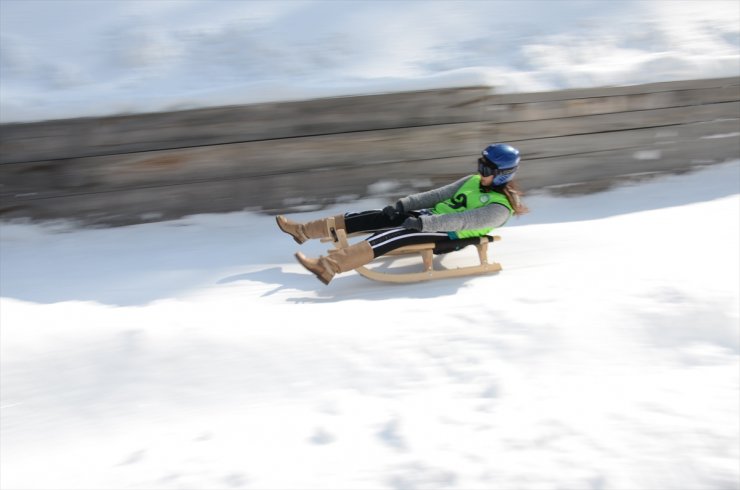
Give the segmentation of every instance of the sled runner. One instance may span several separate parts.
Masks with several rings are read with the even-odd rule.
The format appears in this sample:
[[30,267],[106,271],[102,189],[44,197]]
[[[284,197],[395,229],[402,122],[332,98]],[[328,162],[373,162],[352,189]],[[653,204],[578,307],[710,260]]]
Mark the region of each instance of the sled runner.
[[[378,281],[397,283],[409,283],[455,277],[496,273],[503,269],[499,263],[488,261],[488,243],[501,240],[500,236],[485,235],[481,237],[454,240],[452,239],[440,242],[405,246],[392,251],[378,258],[379,259],[396,256],[420,254],[422,259],[423,271],[419,272],[397,273],[380,271],[362,266],[353,270],[366,278]],[[477,248],[479,264],[456,268],[434,268],[433,256],[457,251],[472,244]],[[336,248],[340,249],[349,247],[348,236],[344,230],[335,228],[333,218],[329,218],[329,227],[332,233],[332,237],[321,241],[326,242],[333,242]],[[349,236],[359,236],[364,234],[358,233]]]

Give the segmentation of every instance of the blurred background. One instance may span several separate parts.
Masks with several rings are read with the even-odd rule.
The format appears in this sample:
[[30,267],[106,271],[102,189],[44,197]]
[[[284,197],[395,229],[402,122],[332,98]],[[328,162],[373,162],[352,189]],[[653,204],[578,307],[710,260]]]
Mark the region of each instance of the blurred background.
[[325,2],[185,1],[2,0],[0,78],[0,170],[5,184],[0,191],[0,213],[7,218],[75,218],[90,224],[125,224],[174,218],[193,213],[258,209],[274,212],[305,209],[375,195],[386,198],[444,182],[471,169],[481,148],[499,140],[519,146],[527,162],[518,178],[526,190],[575,184],[570,190],[590,191],[607,188],[614,179],[653,172],[682,171],[698,164],[721,162],[738,155],[738,138],[725,137],[737,131],[740,22],[735,2],[585,1]]

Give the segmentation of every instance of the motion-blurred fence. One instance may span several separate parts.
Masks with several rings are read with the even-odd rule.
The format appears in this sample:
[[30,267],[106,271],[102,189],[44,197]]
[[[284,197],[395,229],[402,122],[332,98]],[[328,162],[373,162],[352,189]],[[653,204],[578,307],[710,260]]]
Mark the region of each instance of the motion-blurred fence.
[[572,192],[586,192],[601,189],[620,179],[652,172],[680,172],[698,166],[740,158],[740,77],[521,94],[495,94],[486,86],[189,110],[173,112],[0,125],[0,220],[21,217],[36,219],[73,218],[88,224],[117,225],[174,218],[188,214],[252,209],[270,212],[289,211],[367,196],[380,190],[406,190],[448,182],[474,170],[478,154],[488,142],[508,142],[522,149],[523,163],[518,176],[523,189],[550,188]]

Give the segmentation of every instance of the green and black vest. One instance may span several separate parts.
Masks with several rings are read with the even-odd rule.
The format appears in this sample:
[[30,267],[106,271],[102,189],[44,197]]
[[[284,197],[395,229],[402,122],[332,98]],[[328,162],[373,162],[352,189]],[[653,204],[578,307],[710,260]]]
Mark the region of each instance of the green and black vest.
[[[446,214],[462,212],[483,207],[492,203],[504,205],[509,211],[511,216],[514,212],[512,207],[507,198],[504,194],[491,190],[482,190],[480,184],[481,175],[473,175],[456,191],[454,196],[435,205],[431,212],[434,214]],[[454,232],[454,238],[466,238],[484,236],[494,229],[492,228],[485,228],[473,230],[463,230]]]

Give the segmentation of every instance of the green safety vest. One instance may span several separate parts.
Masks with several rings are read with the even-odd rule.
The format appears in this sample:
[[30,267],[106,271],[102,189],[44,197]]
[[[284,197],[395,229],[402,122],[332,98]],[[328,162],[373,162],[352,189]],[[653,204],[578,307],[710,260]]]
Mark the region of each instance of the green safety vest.
[[[469,178],[456,192],[454,196],[435,205],[431,212],[434,214],[445,214],[456,213],[479,208],[494,203],[504,205],[513,216],[514,211],[506,196],[500,192],[482,190],[480,184],[480,175],[474,175]],[[451,238],[457,239],[483,236],[493,230],[493,227],[473,230],[463,230],[451,233]]]

